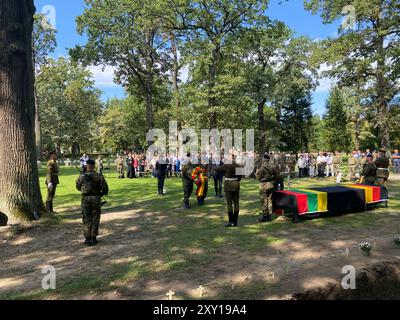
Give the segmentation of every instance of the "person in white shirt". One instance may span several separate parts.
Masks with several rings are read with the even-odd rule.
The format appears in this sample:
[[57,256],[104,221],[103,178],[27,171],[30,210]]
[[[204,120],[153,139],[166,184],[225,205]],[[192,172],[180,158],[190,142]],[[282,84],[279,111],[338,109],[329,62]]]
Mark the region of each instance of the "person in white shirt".
[[318,178],[319,177],[324,177],[326,163],[326,159],[325,155],[321,152],[320,152],[318,157],[317,158]]
[[303,154],[301,154],[298,160],[299,176],[300,179],[303,176],[305,176],[306,160]]
[[326,157],[326,177],[332,176],[334,175],[333,172],[334,168],[333,167],[333,157],[331,153],[329,153]]

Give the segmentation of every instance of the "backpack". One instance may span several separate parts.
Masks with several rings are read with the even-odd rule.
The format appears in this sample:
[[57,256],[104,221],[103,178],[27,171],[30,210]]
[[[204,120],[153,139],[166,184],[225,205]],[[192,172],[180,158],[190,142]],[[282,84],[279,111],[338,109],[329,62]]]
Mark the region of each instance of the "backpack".
[[95,189],[93,183],[93,181],[89,174],[83,174],[84,177],[83,182],[81,188],[81,192],[84,194],[93,194],[95,193]]

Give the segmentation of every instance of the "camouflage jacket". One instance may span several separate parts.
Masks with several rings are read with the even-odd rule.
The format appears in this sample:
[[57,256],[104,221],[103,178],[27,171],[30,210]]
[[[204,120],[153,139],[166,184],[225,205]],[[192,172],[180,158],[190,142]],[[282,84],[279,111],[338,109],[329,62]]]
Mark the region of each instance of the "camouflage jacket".
[[107,195],[109,191],[109,188],[104,176],[96,172],[91,171],[81,175],[78,179],[76,183],[76,187],[78,191],[81,191],[83,196],[93,196],[98,195],[100,196]]
[[59,184],[59,180],[58,173],[59,173],[57,161],[55,160],[50,160],[49,162],[48,160],[47,166],[46,185],[50,184],[51,182],[54,186]]
[[259,169],[257,170],[256,175],[257,180],[258,180],[262,183],[270,182],[274,183],[274,182],[282,180],[282,178],[279,171],[279,167],[270,162],[266,161],[264,161]]

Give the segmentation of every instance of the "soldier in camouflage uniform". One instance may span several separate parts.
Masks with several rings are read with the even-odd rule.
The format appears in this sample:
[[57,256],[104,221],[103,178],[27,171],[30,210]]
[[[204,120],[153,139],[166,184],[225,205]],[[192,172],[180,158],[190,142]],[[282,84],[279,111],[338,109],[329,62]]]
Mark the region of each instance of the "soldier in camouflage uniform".
[[351,155],[349,156],[348,161],[349,180],[354,181],[355,179],[356,169],[358,161],[357,160],[356,155],[356,151],[353,151]]
[[186,163],[183,164],[181,172],[182,174],[183,189],[184,195],[184,201],[183,199],[185,209],[189,209],[190,207],[190,198],[193,192],[193,187],[192,172],[194,168],[194,167],[191,161],[191,155],[190,152],[187,156]]
[[338,176],[340,169],[340,167],[342,163],[342,158],[339,152],[337,150],[335,153],[334,151],[333,162],[332,160],[333,166],[333,176],[336,177]]
[[256,173],[256,177],[260,182],[259,188],[260,192],[260,198],[262,206],[262,212],[263,216],[258,220],[261,222],[268,222],[272,221],[272,212],[273,214],[272,199],[273,193],[276,189],[276,183],[280,180],[280,176],[279,167],[275,164],[271,160],[269,155],[265,155],[263,162],[261,166]]
[[291,179],[295,177],[296,163],[296,156],[294,154],[290,154],[292,155],[289,155],[287,161],[289,169]]
[[374,162],[377,168],[376,180],[376,184],[385,187],[385,190],[387,187],[387,181],[389,177],[389,169],[390,161],[388,157],[386,157],[386,151],[383,149],[381,149],[377,158]]
[[95,161],[91,159],[87,161],[87,172],[81,175],[76,182],[76,186],[77,190],[81,191],[82,195],[81,207],[82,209],[84,229],[85,243],[87,245],[92,246],[97,244],[97,237],[99,233],[99,225],[100,221],[102,196],[107,195],[109,190],[107,183],[103,175],[95,172]]
[[367,154],[366,158],[366,162],[363,167],[362,174],[360,181],[360,183],[370,185],[374,185],[376,180],[376,176],[377,168],[373,161],[373,157],[371,154]]
[[125,177],[124,174],[124,161],[123,157],[119,155],[115,162],[117,167],[118,177],[118,179],[123,179]]
[[51,153],[50,151],[50,158],[47,164],[47,172],[46,179],[47,193],[46,208],[47,212],[52,213],[50,214],[55,214],[54,210],[53,209],[53,200],[55,196],[57,186],[59,183],[57,158],[57,154],[56,151],[52,151]]

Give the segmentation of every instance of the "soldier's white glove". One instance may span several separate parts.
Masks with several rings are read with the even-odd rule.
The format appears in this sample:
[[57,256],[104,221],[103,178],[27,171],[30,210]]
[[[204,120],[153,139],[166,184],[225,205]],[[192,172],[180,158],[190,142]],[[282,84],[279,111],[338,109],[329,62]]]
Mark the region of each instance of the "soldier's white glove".
[[53,188],[53,184],[51,183],[49,183],[48,186],[48,188]]

